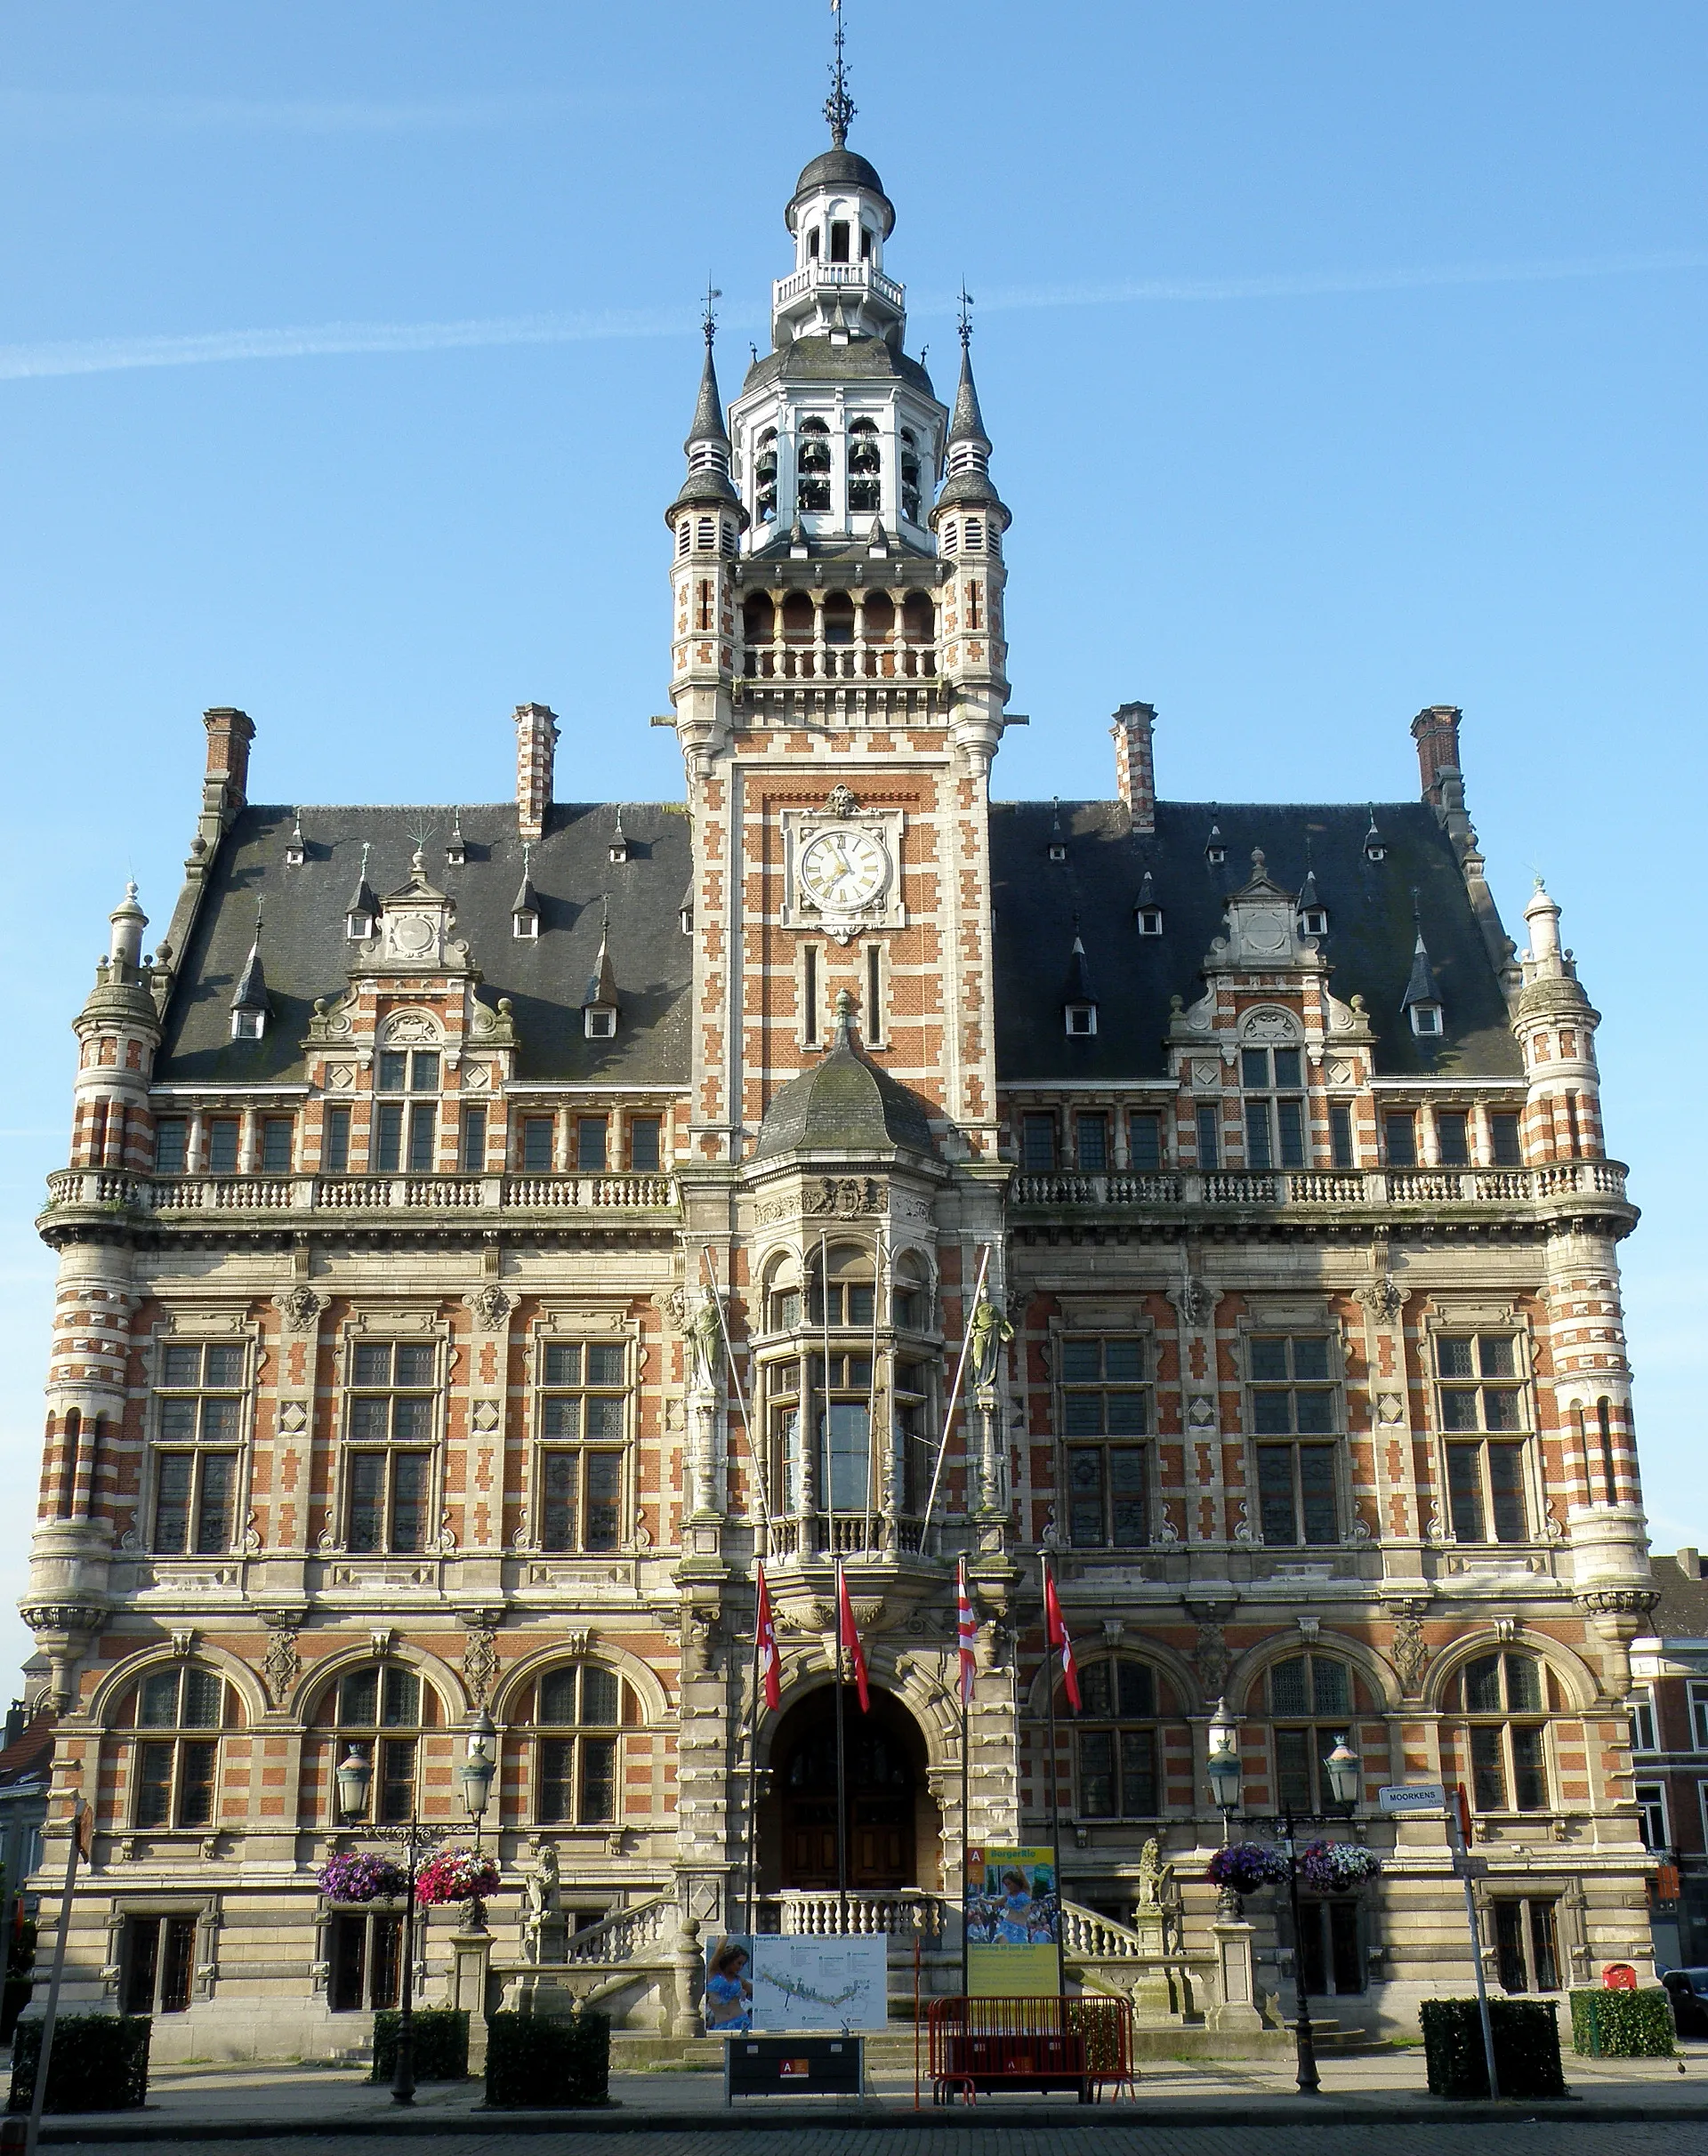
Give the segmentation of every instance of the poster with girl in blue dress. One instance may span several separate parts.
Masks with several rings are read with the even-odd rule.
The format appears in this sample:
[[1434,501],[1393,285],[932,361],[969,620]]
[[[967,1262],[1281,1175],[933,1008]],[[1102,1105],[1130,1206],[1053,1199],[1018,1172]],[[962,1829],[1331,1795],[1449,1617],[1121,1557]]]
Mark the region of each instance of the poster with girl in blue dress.
[[1060,1986],[1059,1940],[1060,1899],[1051,1849],[987,1847],[968,1850],[965,1911],[969,1993],[983,1997],[1038,1997],[1057,1995]]

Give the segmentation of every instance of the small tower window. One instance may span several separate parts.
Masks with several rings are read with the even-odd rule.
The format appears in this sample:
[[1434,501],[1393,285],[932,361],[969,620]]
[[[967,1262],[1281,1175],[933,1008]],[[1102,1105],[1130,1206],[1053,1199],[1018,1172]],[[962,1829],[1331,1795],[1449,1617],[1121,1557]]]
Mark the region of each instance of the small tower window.
[[1065,1006],[1065,1031],[1069,1037],[1091,1037],[1097,1033],[1097,1005],[1090,1002],[1074,1002]]
[[759,437],[755,465],[755,511],[757,521],[763,523],[775,520],[777,514],[777,430],[769,427]]
[[1326,909],[1319,907],[1304,909],[1300,914],[1300,925],[1302,934],[1312,937],[1320,937],[1325,935],[1328,929],[1328,917]]
[[921,500],[921,463],[917,438],[912,430],[903,428],[900,438],[899,477],[902,515],[906,520],[916,525],[920,522]]
[[701,632],[710,632],[713,628],[713,583],[710,578],[697,579],[695,630]]
[[969,517],[965,525],[964,544],[967,551],[981,551],[983,546],[983,526],[981,518]]
[[810,229],[807,236],[807,253],[809,259],[815,260],[819,257],[821,250],[821,235],[818,228],[815,227]]
[[1420,1036],[1438,1036],[1442,1032],[1442,1009],[1439,1003],[1430,1002],[1418,1002],[1409,1007],[1414,1033]]
[[952,554],[958,551],[958,527],[954,519],[950,519],[943,528],[943,545],[946,551]]
[[805,513],[827,512],[831,506],[830,478],[832,460],[828,425],[822,419],[810,418],[802,423],[797,455],[798,467],[797,509]]
[[835,221],[830,226],[830,259],[833,263],[847,263],[850,259],[850,226],[846,221]]
[[716,545],[716,519],[708,516],[703,516],[697,519],[696,543],[700,551],[713,551]]
[[1160,937],[1163,933],[1163,914],[1161,907],[1150,906],[1142,906],[1137,910],[1137,922],[1140,935],[1147,937]]
[[867,417],[853,421],[849,430],[849,507],[850,511],[876,513],[881,508],[882,455],[876,423]]
[[687,556],[690,551],[692,543],[691,520],[685,517],[678,526],[676,551],[679,558]]

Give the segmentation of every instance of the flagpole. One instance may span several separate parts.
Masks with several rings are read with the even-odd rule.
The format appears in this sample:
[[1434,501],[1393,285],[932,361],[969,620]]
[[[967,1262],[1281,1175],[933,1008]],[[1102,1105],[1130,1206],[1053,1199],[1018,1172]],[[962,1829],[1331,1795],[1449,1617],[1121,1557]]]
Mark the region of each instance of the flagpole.
[[968,1996],[969,1975],[968,1910],[970,1892],[969,1853],[971,1831],[970,1811],[970,1701],[967,1685],[961,1684],[961,1799],[962,1830],[961,1866],[963,1881],[961,1971],[963,1997]]
[[1049,1797],[1055,1895],[1058,1902],[1056,1929],[1059,1999],[1065,1997],[1065,1981],[1061,1944],[1062,1900],[1061,1858],[1055,1690],[1059,1660],[1051,1647],[1049,1610],[1051,1581],[1048,1551],[1039,1552],[1043,1581],[1045,1605],[1044,1623],[1047,1676],[1046,1697]]
[[757,1750],[761,1695],[761,1653],[760,1610],[764,1594],[762,1564],[759,1564],[756,1594],[753,1666],[752,1669],[753,1694],[749,1742],[746,1838],[746,1929],[751,1963],[755,1922],[756,1882],[756,1851]]
[[843,1607],[844,1595],[842,1560],[839,1554],[835,1561],[836,1597],[836,1681],[835,1685],[837,1827],[837,1863],[840,1934],[847,1936],[849,1911],[846,1833],[846,1810],[847,1801],[845,1746]]

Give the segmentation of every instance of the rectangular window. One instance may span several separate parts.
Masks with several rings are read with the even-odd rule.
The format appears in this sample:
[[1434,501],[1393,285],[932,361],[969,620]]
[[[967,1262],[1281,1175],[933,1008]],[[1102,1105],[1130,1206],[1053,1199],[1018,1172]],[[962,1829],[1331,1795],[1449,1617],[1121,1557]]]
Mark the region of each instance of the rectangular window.
[[1164,1162],[1161,1113],[1152,1110],[1141,1110],[1132,1113],[1129,1122],[1130,1154],[1132,1168],[1138,1172],[1160,1169]]
[[1197,1164],[1202,1170],[1213,1170],[1219,1167],[1221,1159],[1220,1126],[1221,1111],[1219,1106],[1204,1104],[1196,1108],[1196,1118]]
[[1633,1691],[1627,1703],[1631,1747],[1634,1753],[1653,1753],[1659,1750],[1654,1695],[1651,1688],[1644,1686]]
[[802,1038],[806,1046],[817,1045],[818,1038],[818,953],[816,946],[809,944],[802,948]]
[[347,1106],[327,1107],[324,1113],[322,1143],[322,1172],[342,1175],[349,1170],[351,1112]]
[[1523,1165],[1519,1114],[1514,1112],[1497,1111],[1490,1113],[1489,1121],[1493,1164],[1497,1167],[1518,1168]]
[[882,946],[867,945],[866,955],[866,1036],[868,1043],[880,1042],[883,1037],[882,987]]
[[[1302,1051],[1295,1049],[1245,1049],[1240,1052],[1241,1086],[1248,1097],[1245,1104],[1247,1165],[1260,1169],[1305,1166],[1303,1097],[1282,1097],[1282,1090],[1302,1087]],[[1276,1089],[1276,1097],[1267,1097],[1270,1088]],[[1266,1097],[1249,1098],[1254,1091]]]
[[548,1116],[528,1116],[522,1121],[522,1168],[525,1172],[535,1174],[552,1173],[554,1163],[554,1119]]
[[1691,1680],[1687,1687],[1690,1723],[1692,1750],[1708,1751],[1708,1681]]
[[155,1137],[154,1170],[157,1174],[179,1175],[185,1171],[187,1163],[188,1121],[183,1116],[160,1118],[156,1123]]
[[1022,1167],[1029,1172],[1048,1172],[1056,1167],[1056,1118],[1051,1113],[1026,1113],[1022,1119]]
[[1435,1119],[1439,1163],[1445,1166],[1463,1166],[1470,1164],[1469,1130],[1469,1115],[1463,1111],[1438,1111]]
[[294,1121],[288,1117],[267,1117],[262,1121],[261,1168],[264,1173],[282,1175],[292,1172]]
[[371,1169],[374,1173],[394,1174],[400,1169],[404,1125],[404,1104],[400,1101],[382,1101],[376,1104],[374,1114]]
[[1513,1994],[1553,1992],[1559,1989],[1556,1911],[1554,1902],[1503,1897],[1494,1903],[1495,1959],[1499,1980],[1504,1991]]
[[1247,1340],[1253,1430],[1258,1436],[1291,1435],[1326,1436],[1338,1430],[1337,1388],[1330,1362],[1330,1342],[1326,1335],[1253,1335]]
[[1387,1162],[1390,1166],[1409,1168],[1414,1166],[1417,1159],[1415,1118],[1412,1111],[1389,1111],[1382,1118]]
[[1155,1733],[1149,1728],[1111,1728],[1077,1730],[1078,1807],[1083,1817],[1145,1819],[1155,1817],[1158,1813]]
[[410,1172],[421,1174],[431,1173],[435,1166],[436,1108],[431,1103],[412,1103],[409,1109],[408,1124],[409,1139],[407,1165]]
[[632,1173],[657,1174],[662,1169],[662,1121],[657,1115],[632,1116],[628,1122],[629,1167]]
[[354,1554],[415,1554],[425,1548],[428,1536],[431,1470],[431,1444],[437,1432],[438,1348],[431,1342],[359,1342],[354,1348],[348,1413],[347,1548]]
[[582,1173],[603,1173],[608,1163],[607,1148],[608,1118],[602,1115],[580,1116],[576,1122],[576,1169]]
[[1330,1105],[1329,1114],[1332,1160],[1334,1168],[1349,1170],[1357,1166],[1352,1113],[1349,1104],[1334,1103]]
[[1259,1492],[1263,1541],[1277,1547],[1331,1544],[1339,1541],[1338,1511],[1334,1484],[1334,1448],[1327,1445],[1265,1444],[1258,1447]]
[[618,1342],[552,1342],[545,1345],[537,1422],[542,1441],[540,1538],[548,1551],[600,1550],[618,1548],[623,1536],[623,1484],[627,1428],[627,1349]]
[[1518,1433],[1529,1428],[1526,1392],[1520,1379],[1516,1339],[1511,1334],[1454,1335],[1438,1335],[1436,1345],[1441,1426],[1448,1433],[1482,1431],[1493,1434]]
[[207,1124],[208,1172],[214,1174],[235,1174],[238,1169],[240,1125],[237,1118],[215,1117]]
[[1067,1441],[1068,1527],[1074,1546],[1092,1548],[1139,1548],[1148,1541],[1146,1452],[1143,1444],[1120,1441],[1143,1438],[1149,1429],[1149,1405],[1145,1340],[1141,1339],[1065,1339],[1059,1341],[1063,1435]]
[[482,1173],[486,1169],[487,1158],[487,1109],[482,1106],[466,1107],[463,1110],[459,1155],[461,1167],[466,1173]]
[[1106,1172],[1109,1166],[1109,1127],[1108,1115],[1101,1112],[1082,1112],[1075,1117],[1077,1166],[1084,1173]]
[[1665,1788],[1663,1783],[1640,1782],[1635,1784],[1635,1800],[1640,1813],[1640,1826],[1645,1848],[1657,1853],[1667,1851],[1671,1846],[1668,1827]]
[[133,2016],[185,2013],[190,2005],[194,1975],[197,1920],[193,1916],[157,1917],[128,1918],[125,1923],[124,1970],[124,2012]]
[[210,1556],[224,1554],[231,1541],[238,1461],[235,1453],[199,1451],[159,1453],[157,1463],[154,1549],[159,1554]]

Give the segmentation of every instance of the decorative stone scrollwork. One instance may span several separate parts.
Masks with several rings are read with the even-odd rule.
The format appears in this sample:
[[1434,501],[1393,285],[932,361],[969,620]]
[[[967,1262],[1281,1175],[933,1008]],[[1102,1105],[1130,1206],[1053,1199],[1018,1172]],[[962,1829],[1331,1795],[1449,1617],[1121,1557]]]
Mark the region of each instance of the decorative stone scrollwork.
[[477,1710],[485,1708],[498,1669],[495,1633],[489,1626],[480,1625],[471,1629],[463,1660],[463,1674],[471,1701]]
[[1261,1548],[1261,1538],[1252,1522],[1248,1502],[1242,1497],[1238,1501],[1238,1517],[1235,1527],[1233,1540],[1242,1547]]
[[439,1530],[432,1546],[435,1552],[440,1555],[454,1555],[459,1548],[458,1539],[453,1526],[451,1512],[447,1508],[441,1511]]
[[241,1541],[241,1547],[246,1557],[259,1555],[264,1546],[257,1512],[252,1508],[246,1514],[245,1527]]
[[1655,1608],[1659,1599],[1657,1590],[1599,1589],[1582,1591],[1574,1597],[1578,1608],[1587,1615],[1597,1616],[1615,1615],[1645,1617]]
[[305,1283],[299,1283],[276,1299],[276,1306],[284,1316],[287,1329],[296,1333],[309,1333],[315,1330],[320,1311],[325,1307],[325,1300]]
[[883,1211],[882,1197],[879,1183],[873,1178],[825,1178],[802,1188],[802,1211],[806,1215],[849,1218]]
[[1409,1291],[1401,1287],[1391,1276],[1384,1275],[1381,1278],[1366,1283],[1354,1291],[1356,1299],[1377,1323],[1390,1326],[1398,1323],[1409,1296]]
[[270,1704],[276,1710],[283,1709],[292,1694],[301,1669],[296,1627],[281,1622],[270,1630],[262,1668]]
[[1205,1698],[1220,1698],[1224,1688],[1230,1661],[1222,1627],[1219,1623],[1204,1622],[1198,1625],[1193,1659],[1195,1671]]
[[1430,1659],[1430,1650],[1423,1638],[1421,1621],[1416,1616],[1405,1616],[1397,1623],[1391,1646],[1391,1658],[1405,1693],[1408,1695],[1418,1694]]
[[488,1283],[464,1299],[482,1330],[491,1332],[502,1331],[514,1306],[512,1298],[496,1284]]

